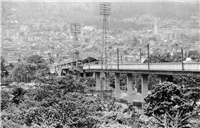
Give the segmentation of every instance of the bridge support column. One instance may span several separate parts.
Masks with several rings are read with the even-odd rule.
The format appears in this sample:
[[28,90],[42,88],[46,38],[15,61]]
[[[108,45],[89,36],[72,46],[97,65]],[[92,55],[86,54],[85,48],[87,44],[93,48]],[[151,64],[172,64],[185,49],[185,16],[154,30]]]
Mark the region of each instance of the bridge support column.
[[159,84],[165,82],[166,80],[166,76],[162,75],[160,75],[158,76],[159,80]]
[[57,72],[58,76],[61,76],[61,73],[62,69],[57,69]]
[[116,100],[120,99],[120,74],[119,73],[115,73],[115,98]]
[[87,72],[83,71],[83,78],[86,78],[86,73]]
[[148,75],[144,74],[142,74],[141,81],[142,89],[141,93],[142,92],[143,101],[144,103],[144,98],[147,97],[148,93]]
[[128,100],[127,98],[128,103],[132,103],[132,99],[133,91],[132,85],[133,83],[132,74],[128,73],[127,76],[127,94],[128,98],[127,96]]
[[135,74],[135,82],[134,89],[134,93],[138,93],[137,84],[137,74]]
[[95,72],[96,86],[96,90],[101,90],[101,85],[100,72]]
[[106,79],[105,83],[106,83],[104,87],[105,90],[109,90],[110,84],[108,77],[109,77],[109,73],[108,72],[106,73],[105,71],[105,77],[106,77],[105,81]]

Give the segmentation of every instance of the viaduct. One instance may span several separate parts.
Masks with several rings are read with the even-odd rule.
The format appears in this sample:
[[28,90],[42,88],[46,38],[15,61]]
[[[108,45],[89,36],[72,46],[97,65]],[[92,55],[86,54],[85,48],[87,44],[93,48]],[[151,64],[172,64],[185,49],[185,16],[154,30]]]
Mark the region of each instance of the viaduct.
[[[132,83],[133,79],[132,75],[135,74],[141,74],[141,83],[142,87],[141,91],[142,95],[142,99],[144,99],[148,94],[148,75],[153,74],[158,75],[160,84],[166,80],[166,76],[171,75],[181,75],[196,74],[200,74],[200,63],[195,62],[193,63],[183,63],[179,62],[181,63],[145,63],[125,64],[118,64],[120,63],[114,64],[106,64],[108,65],[95,64],[87,63],[89,64],[84,64],[80,69],[84,76],[88,73],[93,73],[95,74],[95,78],[96,86],[95,85],[96,90],[100,90],[101,80],[100,74],[103,68],[104,69],[110,73],[114,73],[115,75],[115,83],[114,96],[116,99],[120,99],[120,73],[127,74],[127,101],[129,103],[133,102],[132,96],[133,92]],[[69,68],[69,65],[65,65],[63,66],[57,66],[57,71],[60,76],[61,74],[61,70]]]

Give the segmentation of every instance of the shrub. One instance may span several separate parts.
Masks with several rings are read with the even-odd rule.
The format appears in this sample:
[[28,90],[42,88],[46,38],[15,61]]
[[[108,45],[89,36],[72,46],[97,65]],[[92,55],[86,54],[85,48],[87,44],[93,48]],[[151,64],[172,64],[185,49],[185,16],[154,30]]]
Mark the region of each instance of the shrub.
[[189,123],[188,119],[189,119],[193,116],[195,108],[195,104],[196,100],[192,99],[196,96],[200,94],[200,89],[195,87],[196,91],[190,90],[192,89],[187,89],[187,91],[181,86],[168,82],[164,82],[164,83],[156,85],[155,89],[151,92],[153,93],[149,95],[145,98],[146,105],[145,106],[145,113],[147,116],[151,116],[155,118],[158,122],[157,121],[158,126],[160,126],[164,127],[169,126],[179,128],[184,127],[189,125]]
[[5,91],[1,91],[1,111],[7,108],[8,107],[11,96],[10,97],[9,92]]

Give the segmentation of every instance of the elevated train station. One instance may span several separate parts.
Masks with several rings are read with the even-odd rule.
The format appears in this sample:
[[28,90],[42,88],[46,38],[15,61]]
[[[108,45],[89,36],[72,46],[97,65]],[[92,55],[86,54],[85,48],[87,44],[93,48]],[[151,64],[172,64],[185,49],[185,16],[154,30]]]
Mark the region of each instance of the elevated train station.
[[58,74],[58,76],[63,76],[67,74],[67,73],[74,72],[78,72],[81,77],[87,77],[85,76],[89,74],[87,73],[88,74],[83,73],[86,71],[83,70],[83,66],[87,64],[99,64],[99,60],[96,60],[98,59],[92,57],[88,57],[88,58],[81,60],[80,60],[69,62],[62,64],[58,65],[55,67]]

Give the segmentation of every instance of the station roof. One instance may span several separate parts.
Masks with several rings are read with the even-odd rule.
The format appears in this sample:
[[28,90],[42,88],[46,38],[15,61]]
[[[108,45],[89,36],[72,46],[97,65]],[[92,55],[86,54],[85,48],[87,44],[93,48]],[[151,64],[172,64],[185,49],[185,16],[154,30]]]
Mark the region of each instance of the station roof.
[[90,62],[101,61],[96,59],[97,58],[90,57],[85,58],[87,59],[82,60],[82,63],[86,63]]
[[71,64],[75,65],[76,63],[77,62],[84,63],[82,64],[87,63],[98,61],[101,61],[96,59],[96,58],[91,57],[87,57],[86,59],[74,61],[62,64],[60,64],[60,66],[63,65]]

